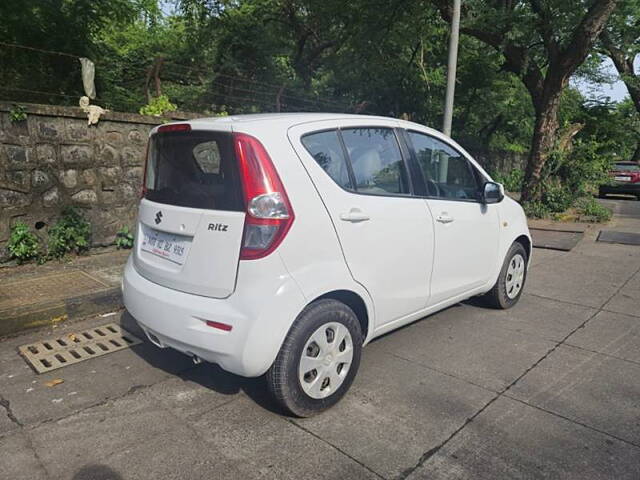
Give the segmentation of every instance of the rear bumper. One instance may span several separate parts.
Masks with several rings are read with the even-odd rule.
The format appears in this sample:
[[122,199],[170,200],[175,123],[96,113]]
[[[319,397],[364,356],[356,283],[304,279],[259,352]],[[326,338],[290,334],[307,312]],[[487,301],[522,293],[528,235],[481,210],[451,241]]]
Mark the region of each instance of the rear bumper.
[[[263,374],[272,364],[291,325],[304,306],[306,300],[293,280],[286,272],[278,255],[271,255],[270,265],[261,271],[272,271],[275,264],[282,266],[282,270],[272,278],[256,275],[255,269],[261,261],[241,262],[239,269],[236,293],[225,299],[218,299],[185,293],[162,286],[146,279],[136,271],[130,258],[126,265],[123,281],[123,291],[124,305],[153,343],[162,348],[169,347],[218,365],[225,370],[242,376],[253,377]],[[230,332],[206,326],[207,320],[224,323],[233,326]]]
[[599,190],[600,194],[609,194],[607,193],[615,194],[619,194],[640,195],[640,183],[636,182],[637,183],[619,183],[611,185],[600,185]]

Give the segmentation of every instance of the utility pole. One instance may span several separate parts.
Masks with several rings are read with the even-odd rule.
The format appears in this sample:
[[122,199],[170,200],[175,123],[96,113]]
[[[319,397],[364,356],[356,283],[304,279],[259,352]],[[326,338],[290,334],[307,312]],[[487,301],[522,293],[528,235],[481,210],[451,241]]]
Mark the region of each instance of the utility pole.
[[443,124],[443,131],[446,135],[451,136],[451,132],[453,109],[455,88],[457,61],[458,48],[461,5],[461,0],[453,0],[453,9],[449,47],[447,82],[445,105]]

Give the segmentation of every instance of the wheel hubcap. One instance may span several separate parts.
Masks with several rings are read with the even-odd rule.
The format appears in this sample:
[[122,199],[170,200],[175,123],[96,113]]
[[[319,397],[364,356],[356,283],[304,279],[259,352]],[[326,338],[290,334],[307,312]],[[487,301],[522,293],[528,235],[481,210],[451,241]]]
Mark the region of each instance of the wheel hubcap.
[[520,254],[516,254],[511,259],[507,271],[505,284],[507,297],[510,299],[516,298],[523,286],[526,264],[524,257]]
[[349,330],[342,324],[335,322],[331,322],[323,325],[310,336],[303,349],[299,365],[299,380],[303,390],[306,394],[315,399],[325,398],[332,394],[340,387],[347,375],[353,359],[353,342]]

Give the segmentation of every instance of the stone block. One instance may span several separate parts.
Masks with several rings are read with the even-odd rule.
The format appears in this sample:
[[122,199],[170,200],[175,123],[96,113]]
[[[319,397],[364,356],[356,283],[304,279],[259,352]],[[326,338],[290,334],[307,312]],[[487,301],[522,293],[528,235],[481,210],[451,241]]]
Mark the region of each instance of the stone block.
[[137,190],[132,186],[126,183],[122,183],[116,187],[116,193],[121,203],[131,203],[135,201],[137,197]]
[[124,142],[124,136],[122,132],[115,130],[109,130],[104,135],[104,141],[109,145],[116,146],[121,146]]
[[93,205],[97,203],[98,199],[97,195],[95,191],[90,189],[86,189],[78,192],[72,195],[71,199],[76,203],[83,205]]
[[92,148],[88,146],[76,145],[62,145],[61,152],[62,159],[65,165],[81,166],[88,167],[92,165],[93,161]]
[[31,148],[19,145],[6,145],[5,150],[8,162],[8,170],[20,170],[28,168],[32,165],[32,153]]
[[115,166],[119,164],[120,156],[119,152],[114,148],[108,145],[104,145],[100,150],[99,159],[101,165],[108,166]]
[[139,166],[143,165],[144,161],[144,150],[139,148],[126,147],[122,149],[123,164],[126,166]]
[[37,160],[39,165],[52,165],[56,164],[57,160],[57,150],[55,145],[49,144],[40,144],[36,146],[36,154]]
[[143,169],[142,167],[134,167],[126,169],[124,177],[126,181],[134,185],[139,185],[142,183]]
[[33,170],[31,177],[31,184],[34,189],[39,190],[43,190],[49,187],[52,182],[49,174],[42,170]]
[[0,216],[0,242],[4,242],[8,240],[10,236],[10,217],[6,217]]
[[115,242],[115,237],[119,227],[120,220],[116,212],[112,209],[93,209],[90,215],[91,222],[92,224],[93,242],[99,244],[109,244]]
[[95,186],[97,183],[97,177],[94,169],[87,169],[82,172],[82,178],[85,184],[89,186]]
[[45,208],[50,208],[60,203],[60,196],[57,187],[54,187],[43,194],[43,204]]
[[69,118],[66,118],[65,123],[66,137],[68,141],[75,143],[86,143],[90,142],[92,135],[92,131],[85,120]]
[[34,121],[35,125],[35,132],[37,137],[42,140],[54,141],[58,141],[63,138],[64,128],[63,118],[40,117],[36,117]]
[[68,189],[72,189],[77,186],[78,180],[77,170],[73,169],[70,169],[60,172],[59,177],[61,183]]
[[6,179],[9,185],[13,187],[17,190],[24,192],[28,192],[29,188],[30,180],[30,176],[28,171],[24,170],[11,170],[6,172]]
[[31,202],[31,196],[28,194],[11,190],[5,189],[0,189],[0,207],[6,208],[7,207],[20,207],[29,205]]
[[102,180],[102,190],[111,190],[122,181],[122,169],[119,167],[102,167],[98,169]]
[[140,130],[134,129],[128,133],[127,137],[129,142],[136,145],[144,145],[146,144],[148,132],[143,133]]
[[17,143],[25,145],[29,143],[29,134],[28,119],[23,121],[15,122],[11,121],[8,113],[3,116],[3,120],[1,125],[3,130],[3,134],[0,138],[9,143]]

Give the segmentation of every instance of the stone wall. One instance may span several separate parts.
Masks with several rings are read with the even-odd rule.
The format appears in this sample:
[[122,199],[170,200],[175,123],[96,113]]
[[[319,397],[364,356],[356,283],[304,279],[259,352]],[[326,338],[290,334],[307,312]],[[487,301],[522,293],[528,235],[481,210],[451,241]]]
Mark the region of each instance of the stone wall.
[[515,169],[525,170],[527,159],[527,153],[519,153],[499,151],[479,150],[468,149],[469,153],[473,156],[475,160],[482,165],[484,169],[491,173],[498,172],[506,175]]
[[[78,108],[41,105],[25,105],[27,120],[11,123],[9,113],[14,105],[0,102],[0,258],[6,257],[6,246],[11,226],[18,221],[24,221],[45,241],[47,226],[54,224],[63,206],[72,205],[83,208],[93,227],[93,241],[95,245],[105,245],[113,242],[117,231],[123,226],[133,226],[140,189],[147,135],[152,126],[171,120],[132,114],[109,112],[103,115],[97,125],[88,126],[86,114]],[[172,119],[194,118],[191,114],[176,114]]]

